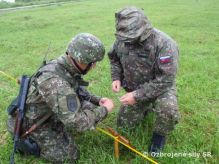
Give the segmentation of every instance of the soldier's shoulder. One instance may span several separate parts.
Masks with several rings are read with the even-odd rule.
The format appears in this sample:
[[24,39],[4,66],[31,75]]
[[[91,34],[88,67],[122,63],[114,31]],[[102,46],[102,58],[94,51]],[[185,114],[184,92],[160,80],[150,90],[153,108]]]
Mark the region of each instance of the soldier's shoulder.
[[46,81],[49,83],[54,83],[55,80],[56,82],[59,78],[57,75],[51,72],[43,72],[39,77],[38,76],[36,80],[38,84],[41,84]]
[[171,44],[177,46],[177,44],[175,40],[169,35],[166,33],[155,28],[154,27],[153,33],[155,37],[156,43],[157,41],[158,46],[161,45],[165,44],[163,43],[167,44],[165,43]]
[[57,69],[56,67],[57,63],[56,61],[52,61],[50,62],[49,62],[45,65],[39,69],[36,75],[36,79],[38,84],[41,84],[42,82],[50,80],[52,82],[53,79],[56,79],[60,77],[56,74],[56,69]]
[[117,39],[113,42],[112,47],[114,50],[117,46],[118,48],[119,41]]
[[120,47],[121,43],[121,42],[116,39],[113,43],[109,52],[110,54],[114,52],[117,52],[119,47]]

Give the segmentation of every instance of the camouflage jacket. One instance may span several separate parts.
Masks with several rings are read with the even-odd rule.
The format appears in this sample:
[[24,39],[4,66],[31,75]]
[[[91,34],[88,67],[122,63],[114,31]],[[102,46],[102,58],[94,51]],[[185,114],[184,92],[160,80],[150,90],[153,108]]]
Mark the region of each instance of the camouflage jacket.
[[[64,55],[55,60],[50,62],[44,66],[39,69],[36,74],[32,77],[26,103],[27,109],[26,113],[26,117],[30,120],[36,120],[44,116],[47,112],[52,111],[54,117],[63,123],[65,127],[72,129],[79,132],[95,127],[93,126],[107,115],[107,111],[105,107],[97,107],[96,105],[94,109],[81,109],[81,104],[83,100],[78,94],[78,89],[83,81],[78,71],[70,64],[66,58],[66,55]],[[89,93],[90,100],[92,103],[98,105],[100,98]]]
[[178,48],[174,40],[172,39],[166,34],[156,29],[153,29],[151,35],[147,39],[142,42],[133,44],[129,44],[118,40],[115,41],[111,50],[108,54],[110,60],[111,66],[111,75],[113,81],[118,80],[122,81],[122,85],[128,92],[135,91],[134,94],[136,101],[149,101],[164,93],[170,88],[175,89],[175,79],[177,71],[178,61]]

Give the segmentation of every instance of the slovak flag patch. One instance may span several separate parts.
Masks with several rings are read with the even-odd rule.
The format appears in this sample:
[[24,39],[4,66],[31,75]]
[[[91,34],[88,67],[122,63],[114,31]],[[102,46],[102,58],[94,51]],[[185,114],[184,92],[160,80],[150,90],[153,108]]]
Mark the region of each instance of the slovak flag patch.
[[171,61],[171,56],[162,56],[164,57],[160,57],[160,63],[165,64],[166,63],[170,63]]

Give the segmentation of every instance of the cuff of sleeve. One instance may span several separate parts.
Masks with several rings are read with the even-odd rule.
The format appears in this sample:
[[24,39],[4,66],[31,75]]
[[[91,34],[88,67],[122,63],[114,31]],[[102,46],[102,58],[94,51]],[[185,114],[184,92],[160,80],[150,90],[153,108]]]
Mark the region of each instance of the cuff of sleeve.
[[108,112],[106,108],[106,107],[101,106],[97,108],[95,112],[96,112],[96,121],[95,119],[96,123],[106,118],[108,114]]
[[91,102],[96,105],[99,106],[99,103],[102,97],[98,96],[92,96],[91,98]]
[[137,89],[139,90],[136,90],[133,92],[135,100],[137,101],[135,102],[139,102],[144,100],[145,102],[146,98],[145,95],[142,89]]
[[112,81],[116,81],[117,80],[121,81],[121,80],[120,76],[112,76]]

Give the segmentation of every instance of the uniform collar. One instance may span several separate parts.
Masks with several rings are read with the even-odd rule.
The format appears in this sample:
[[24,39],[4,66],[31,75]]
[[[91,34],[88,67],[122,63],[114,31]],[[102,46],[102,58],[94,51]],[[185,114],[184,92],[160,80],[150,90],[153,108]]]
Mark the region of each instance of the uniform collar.
[[81,73],[76,67],[76,66],[71,63],[70,62],[68,59],[66,54],[62,55],[57,59],[58,64],[62,65],[71,75],[76,76],[80,76],[81,74]]

